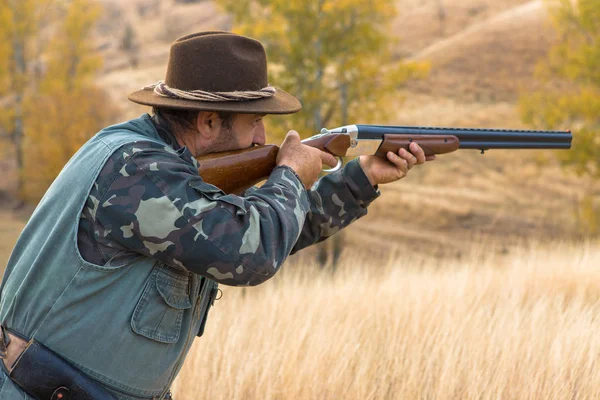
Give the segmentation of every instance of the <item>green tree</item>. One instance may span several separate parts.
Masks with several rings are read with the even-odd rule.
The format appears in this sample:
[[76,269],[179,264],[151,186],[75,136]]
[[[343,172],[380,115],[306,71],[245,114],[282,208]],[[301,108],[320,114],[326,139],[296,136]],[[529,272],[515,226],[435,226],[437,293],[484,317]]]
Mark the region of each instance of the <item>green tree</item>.
[[[537,66],[535,76],[543,85],[543,90],[521,96],[520,107],[523,120],[531,126],[547,129],[569,126],[574,130],[573,148],[562,155],[561,159],[564,165],[574,168],[579,174],[586,175],[593,179],[600,179],[600,2],[596,0],[547,0],[553,25],[558,34],[559,41],[550,51],[547,58]],[[600,227],[600,211],[587,197],[582,203],[582,209],[578,212],[590,222],[587,231],[598,231]]]
[[[354,123],[382,123],[395,114],[399,103],[398,89],[409,79],[426,75],[429,67],[426,63],[398,62],[391,57],[395,42],[389,26],[396,15],[395,0],[216,0],[234,19],[234,31],[260,40],[266,48],[270,65],[269,80],[297,97],[303,105],[302,111],[291,116],[269,118],[267,122],[270,128],[270,139],[281,139],[288,129],[295,129],[303,136],[310,136],[319,132],[322,127],[333,127]],[[335,266],[343,245],[343,236],[338,234],[320,246],[318,257],[322,265],[330,264]]]
[[397,89],[408,79],[425,74],[429,66],[421,63],[392,63],[392,49],[395,42],[390,32],[390,25],[396,14],[395,0],[375,0],[368,2],[361,0],[216,0],[234,19],[234,31],[260,40],[266,46],[270,67],[270,81],[295,95],[303,105],[303,110],[297,114],[276,119],[269,125],[276,126],[280,137],[290,128],[297,129],[303,137],[315,134],[323,127],[331,127],[358,122],[382,122],[397,110],[389,105],[389,100],[398,100]]

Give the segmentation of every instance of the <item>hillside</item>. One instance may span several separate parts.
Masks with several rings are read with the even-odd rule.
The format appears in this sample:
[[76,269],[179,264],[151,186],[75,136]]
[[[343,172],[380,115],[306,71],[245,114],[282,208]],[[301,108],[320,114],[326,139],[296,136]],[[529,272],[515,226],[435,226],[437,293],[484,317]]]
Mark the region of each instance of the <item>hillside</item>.
[[[542,0],[527,1],[519,0],[496,2],[489,0],[397,0],[399,14],[393,25],[393,32],[398,41],[395,52],[399,59],[431,60],[432,72],[430,78],[409,84],[409,94],[423,94],[466,101],[485,102],[514,101],[520,88],[530,82],[535,63],[545,54],[551,42],[552,35],[547,24],[546,12]],[[111,91],[128,118],[146,110],[130,104],[123,95],[123,88],[133,90],[163,78],[165,71],[169,44],[177,37],[200,30],[218,29],[229,30],[233,22],[209,0],[191,4],[181,4],[168,0],[137,0],[125,3],[114,0],[103,0],[106,9],[99,33],[106,62],[101,82],[108,87],[120,89]],[[121,46],[127,25],[132,25],[138,47],[137,66],[132,66],[131,53],[123,50]],[[440,21],[438,4],[443,4],[444,20]]]
[[548,24],[546,6],[542,0],[534,0],[498,13],[484,20],[477,22],[454,34],[433,43],[414,54],[411,58],[418,60],[430,60],[434,66],[430,78],[423,82],[416,82],[411,86],[412,90],[437,96],[466,99],[481,102],[515,101],[520,91],[529,90],[534,87],[531,78],[535,64],[545,55],[553,40],[553,34]]
[[[407,179],[381,188],[383,195],[370,210],[370,215],[352,227],[343,241],[351,246],[368,244],[371,254],[383,255],[395,248],[399,250],[418,249],[434,256],[449,255],[460,257],[469,251],[469,244],[474,238],[488,242],[500,252],[506,251],[505,246],[522,240],[577,239],[581,221],[577,214],[579,202],[585,194],[600,190],[581,178],[565,173],[546,152],[504,151],[490,152],[483,156],[474,151],[463,151],[442,157],[435,162],[413,171]],[[399,110],[392,124],[412,125],[523,128],[515,106],[520,91],[534,88],[532,76],[536,64],[546,53],[553,41],[544,0],[509,0],[501,2],[490,0],[397,0],[399,13],[393,25],[393,34],[398,40],[395,52],[398,63],[404,59],[430,61],[431,73],[428,78],[410,83],[398,93],[397,101],[389,106]],[[213,29],[231,30],[232,20],[208,0],[190,4],[177,3],[172,0],[102,0],[105,10],[98,31],[98,43],[105,60],[99,83],[110,91],[113,102],[122,109],[122,119],[136,117],[149,109],[126,101],[128,93],[164,77],[169,45],[176,38],[195,31]],[[125,50],[123,44],[127,29],[131,30],[136,51]]]
[[[502,151],[490,152],[483,156],[474,151],[465,151],[442,157],[434,163],[412,172],[406,180],[382,188],[383,195],[373,206],[368,217],[358,222],[343,240],[351,246],[368,244],[372,254],[381,255],[392,249],[423,249],[435,256],[461,256],[469,250],[469,244],[474,238],[499,244],[497,251],[505,251],[504,245],[531,239],[578,238],[578,203],[591,185],[567,173],[554,163],[539,164],[540,160],[552,160],[545,152]],[[404,59],[428,61],[432,64],[429,78],[409,83],[399,94],[397,102],[398,114],[394,123],[412,125],[523,128],[515,107],[520,91],[535,88],[532,76],[536,63],[543,58],[555,38],[548,22],[548,13],[543,0],[512,0],[500,2],[488,0],[398,0],[398,15],[393,25],[393,33],[398,40],[395,52],[398,62]],[[113,46],[101,82],[114,89],[115,101],[121,105],[127,117],[137,116],[148,109],[127,103],[123,88],[135,89],[163,77],[170,40],[190,32],[207,29],[231,29],[232,21],[220,12],[211,1],[178,5],[166,0],[138,0],[129,3],[121,12],[143,38],[138,68],[126,64],[127,54]],[[108,6],[115,7],[122,3],[106,1]],[[111,29],[115,36],[119,30]]]

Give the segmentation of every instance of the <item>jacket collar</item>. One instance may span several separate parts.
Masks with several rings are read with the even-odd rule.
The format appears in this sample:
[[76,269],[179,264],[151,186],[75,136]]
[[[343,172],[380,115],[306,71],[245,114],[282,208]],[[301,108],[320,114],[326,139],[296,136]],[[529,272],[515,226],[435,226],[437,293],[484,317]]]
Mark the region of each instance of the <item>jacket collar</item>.
[[162,141],[168,146],[174,150],[175,152],[181,159],[199,169],[199,163],[186,146],[181,146],[177,141],[173,133],[163,119],[156,115],[150,116],[149,114],[145,114],[140,117],[145,120],[150,125],[151,129],[145,131],[146,136],[149,136]]

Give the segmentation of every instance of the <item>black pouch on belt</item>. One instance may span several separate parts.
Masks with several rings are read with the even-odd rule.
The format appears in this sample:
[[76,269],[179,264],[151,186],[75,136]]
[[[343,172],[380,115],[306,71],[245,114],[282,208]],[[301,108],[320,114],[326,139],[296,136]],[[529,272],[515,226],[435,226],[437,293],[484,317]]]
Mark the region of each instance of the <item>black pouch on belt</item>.
[[77,369],[51,350],[32,339],[24,351],[16,361],[10,374],[11,379],[24,391],[39,400],[116,400],[116,398],[97,383]]

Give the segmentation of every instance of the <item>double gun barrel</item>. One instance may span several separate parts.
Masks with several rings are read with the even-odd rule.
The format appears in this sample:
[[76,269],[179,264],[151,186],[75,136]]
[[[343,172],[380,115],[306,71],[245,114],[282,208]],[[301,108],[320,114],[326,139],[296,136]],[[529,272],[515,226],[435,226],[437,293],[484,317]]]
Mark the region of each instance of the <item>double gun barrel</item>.
[[490,149],[567,149],[571,148],[572,136],[571,131],[554,131],[486,129],[451,128],[417,127],[373,125],[356,125],[358,132],[358,139],[381,139],[383,135],[398,135],[419,137],[423,135],[444,136],[454,136],[459,140],[459,149],[478,149],[482,151]]

